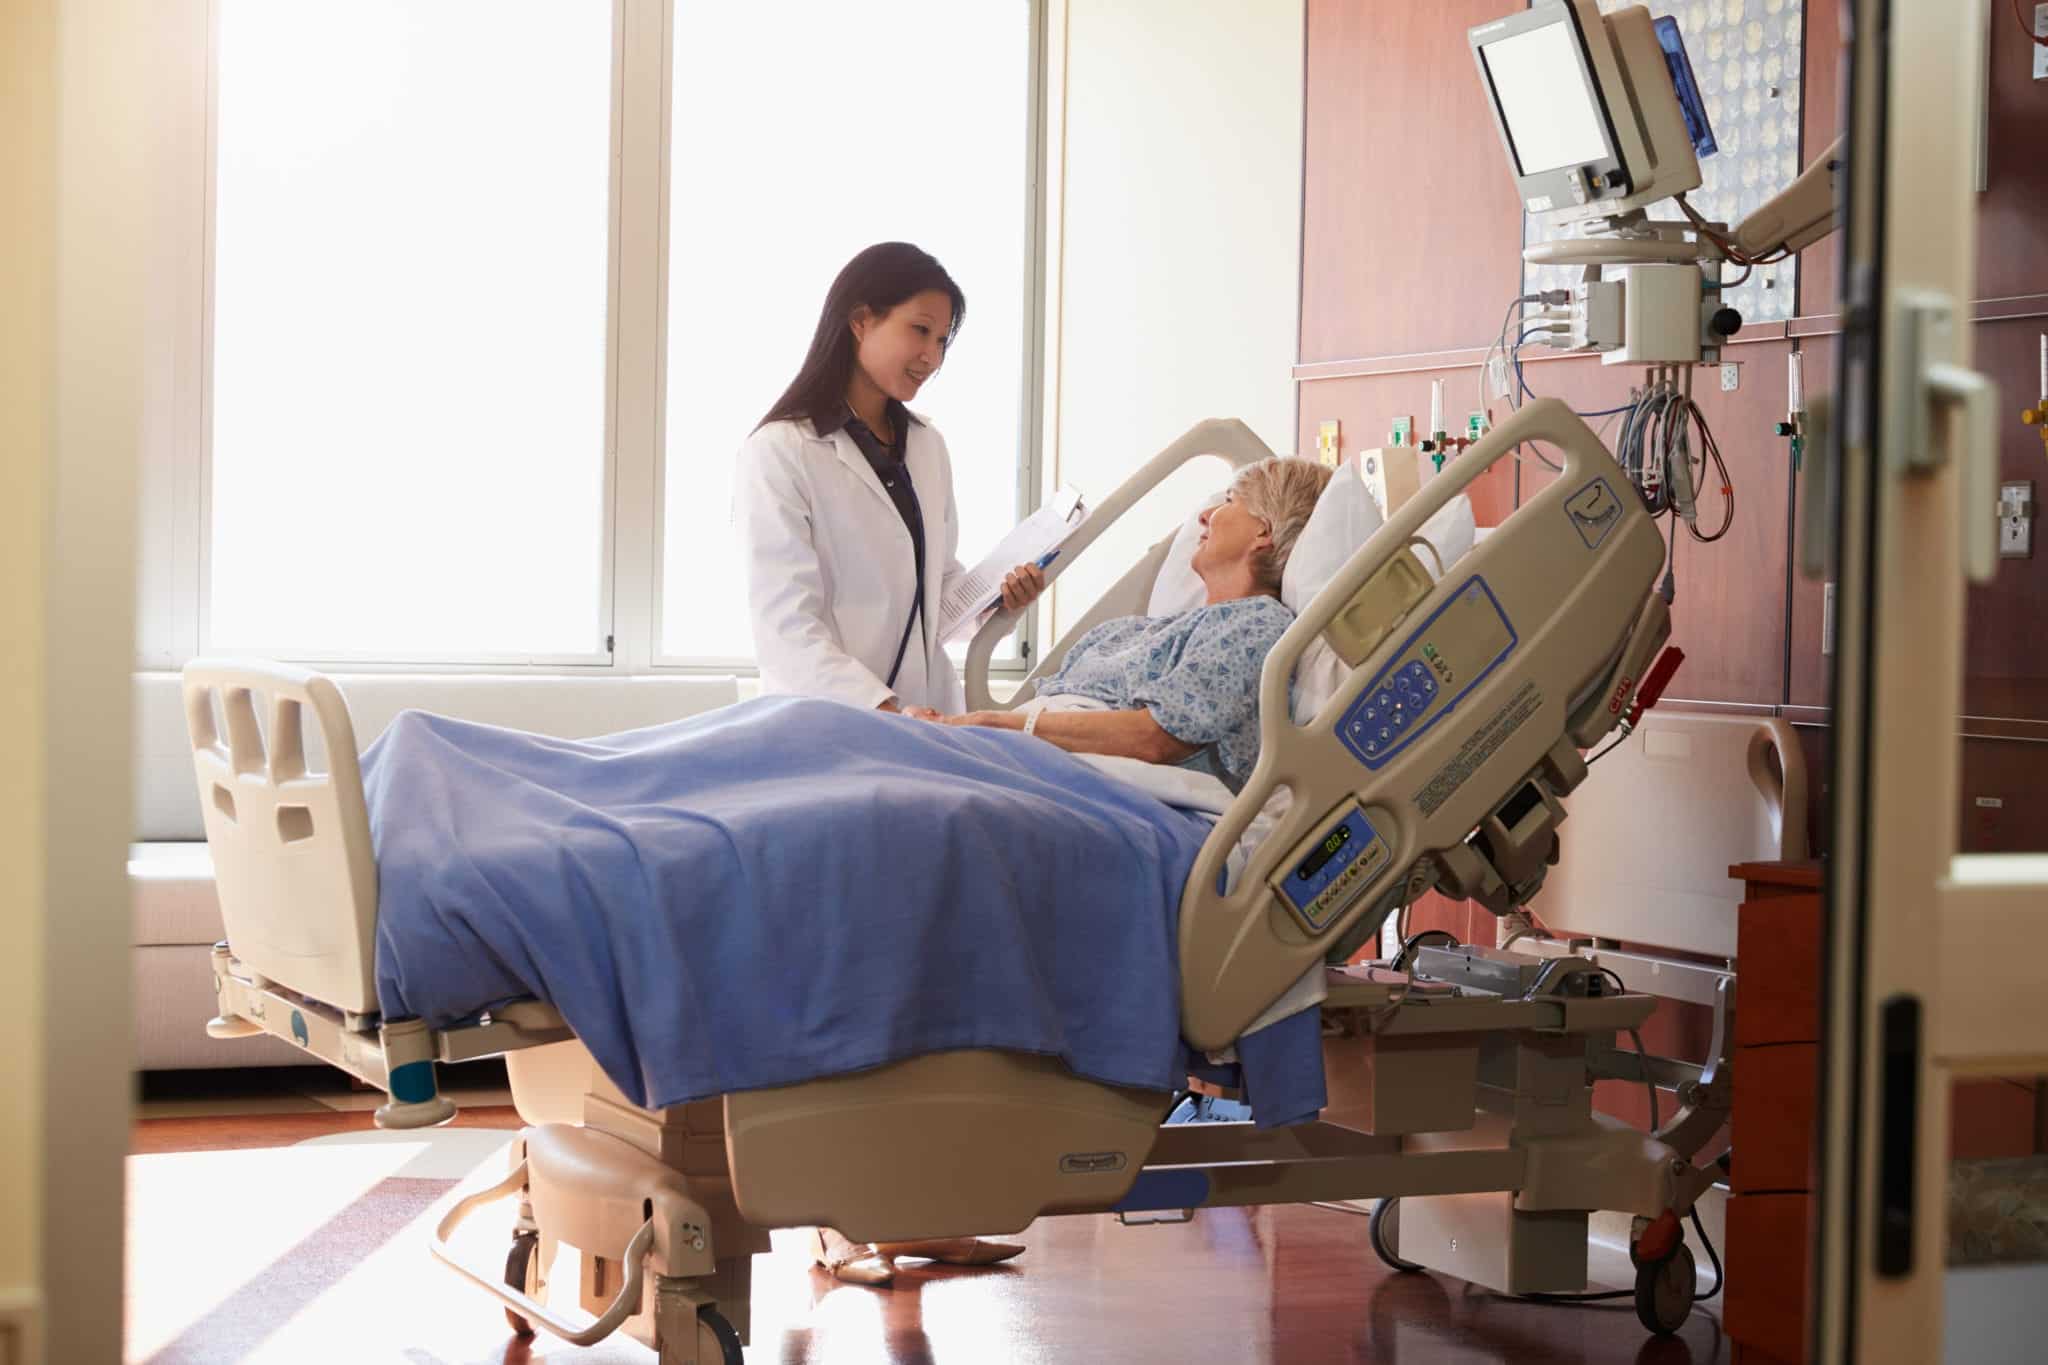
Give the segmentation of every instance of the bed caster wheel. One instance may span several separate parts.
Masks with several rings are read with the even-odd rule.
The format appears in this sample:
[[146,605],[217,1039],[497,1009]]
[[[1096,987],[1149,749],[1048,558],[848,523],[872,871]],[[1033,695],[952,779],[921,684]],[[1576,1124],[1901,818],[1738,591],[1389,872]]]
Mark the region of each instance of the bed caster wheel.
[[[535,1274],[539,1236],[538,1231],[516,1231],[506,1260],[505,1283],[512,1288],[531,1297],[535,1291]],[[522,1339],[532,1338],[535,1334],[532,1324],[512,1308],[505,1307],[505,1315],[515,1335]]]
[[1694,1303],[1697,1285],[1696,1263],[1688,1247],[1681,1243],[1664,1260],[1638,1264],[1633,1299],[1639,1319],[1647,1330],[1659,1336],[1669,1336],[1677,1332],[1689,1316]]
[[1370,1216],[1368,1226],[1369,1239],[1373,1249],[1382,1261],[1397,1272],[1412,1273],[1423,1271],[1424,1266],[1404,1260],[1398,1254],[1399,1198],[1384,1198],[1376,1204]]
[[707,1306],[699,1310],[697,1315],[698,1331],[697,1358],[700,1365],[744,1365],[743,1347],[737,1330],[727,1318],[714,1307]]

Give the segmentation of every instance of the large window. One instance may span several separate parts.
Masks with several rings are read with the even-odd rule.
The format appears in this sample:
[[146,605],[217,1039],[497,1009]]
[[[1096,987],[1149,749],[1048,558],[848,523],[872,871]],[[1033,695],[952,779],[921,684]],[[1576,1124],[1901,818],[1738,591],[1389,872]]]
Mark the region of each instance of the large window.
[[207,640],[210,645],[323,658],[534,659],[599,657],[604,649],[608,265],[613,65],[611,6],[555,0],[344,0],[225,0],[219,10]]
[[943,367],[914,404],[944,433],[953,456],[964,561],[972,563],[1017,520],[1027,341],[1031,6],[1022,0],[759,1],[742,5],[676,4],[674,19],[667,286],[662,651],[667,656],[743,657],[752,653],[729,513],[735,451],[799,369],[833,276],[858,249],[885,240],[910,240],[934,254],[962,286],[968,305],[963,329]]
[[210,119],[188,114],[191,165],[210,165],[203,315],[188,333],[203,346],[203,398],[170,418],[152,514],[145,594],[144,657],[154,665],[229,649],[318,662],[523,667],[745,666],[752,652],[729,518],[736,449],[798,367],[831,276],[857,249],[886,238],[917,241],[950,268],[970,301],[959,344],[916,404],[944,431],[954,456],[964,559],[976,559],[1019,515],[1032,383],[1034,6],[1031,0],[755,0],[735,5],[643,0],[216,0]]

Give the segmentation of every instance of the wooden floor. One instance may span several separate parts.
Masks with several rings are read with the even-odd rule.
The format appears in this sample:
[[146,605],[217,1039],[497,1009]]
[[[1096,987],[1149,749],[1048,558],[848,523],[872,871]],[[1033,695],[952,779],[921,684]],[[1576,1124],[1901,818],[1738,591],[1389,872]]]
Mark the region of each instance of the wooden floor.
[[[1130,1229],[1099,1215],[1042,1220],[1023,1236],[1030,1249],[1017,1263],[985,1270],[911,1269],[888,1291],[840,1285],[809,1266],[786,1234],[754,1266],[752,1365],[923,1365],[927,1362],[1040,1365],[1056,1362],[1408,1362],[1710,1362],[1729,1354],[1707,1305],[1676,1339],[1650,1339],[1629,1306],[1570,1308],[1511,1302],[1437,1275],[1393,1275],[1369,1251],[1364,1217],[1312,1207],[1203,1211],[1190,1225]],[[424,1238],[460,1176],[480,1185],[502,1170],[502,1146],[519,1120],[485,1084],[457,1126],[424,1134],[381,1133],[349,1102],[264,1112],[260,1094],[224,1097],[225,1113],[207,1113],[204,1096],[155,1096],[135,1126],[130,1167],[129,1360],[174,1362],[557,1362],[590,1365],[654,1361],[653,1353],[624,1340],[581,1351],[550,1340],[515,1341],[494,1303],[431,1259]],[[480,1212],[460,1244],[474,1264],[501,1263],[511,1213]]]

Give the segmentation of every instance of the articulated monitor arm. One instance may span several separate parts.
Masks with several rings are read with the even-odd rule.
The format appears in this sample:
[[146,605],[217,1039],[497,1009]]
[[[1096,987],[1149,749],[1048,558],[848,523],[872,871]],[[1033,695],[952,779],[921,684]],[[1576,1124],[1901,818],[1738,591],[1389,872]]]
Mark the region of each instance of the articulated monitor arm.
[[1744,255],[1751,257],[1796,253],[1831,233],[1837,226],[1837,180],[1842,163],[1842,143],[1840,138],[1812,163],[1786,189],[1770,199],[1736,225],[1729,238]]

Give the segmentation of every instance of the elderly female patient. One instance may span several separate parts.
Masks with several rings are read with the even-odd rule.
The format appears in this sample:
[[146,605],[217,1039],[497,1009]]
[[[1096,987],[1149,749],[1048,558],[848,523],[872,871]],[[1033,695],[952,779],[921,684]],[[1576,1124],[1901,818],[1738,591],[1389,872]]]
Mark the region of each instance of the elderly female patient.
[[976,712],[943,719],[945,724],[1023,729],[1070,752],[1125,756],[1210,771],[1235,790],[1249,777],[1259,749],[1258,683],[1264,659],[1294,617],[1279,600],[1282,571],[1330,476],[1329,469],[1305,459],[1275,456],[1242,470],[1221,503],[1202,513],[1203,532],[1190,565],[1206,589],[1206,604],[1167,618],[1132,616],[1105,622],[1081,637],[1054,671],[1037,681],[1038,702],[1014,712]]

